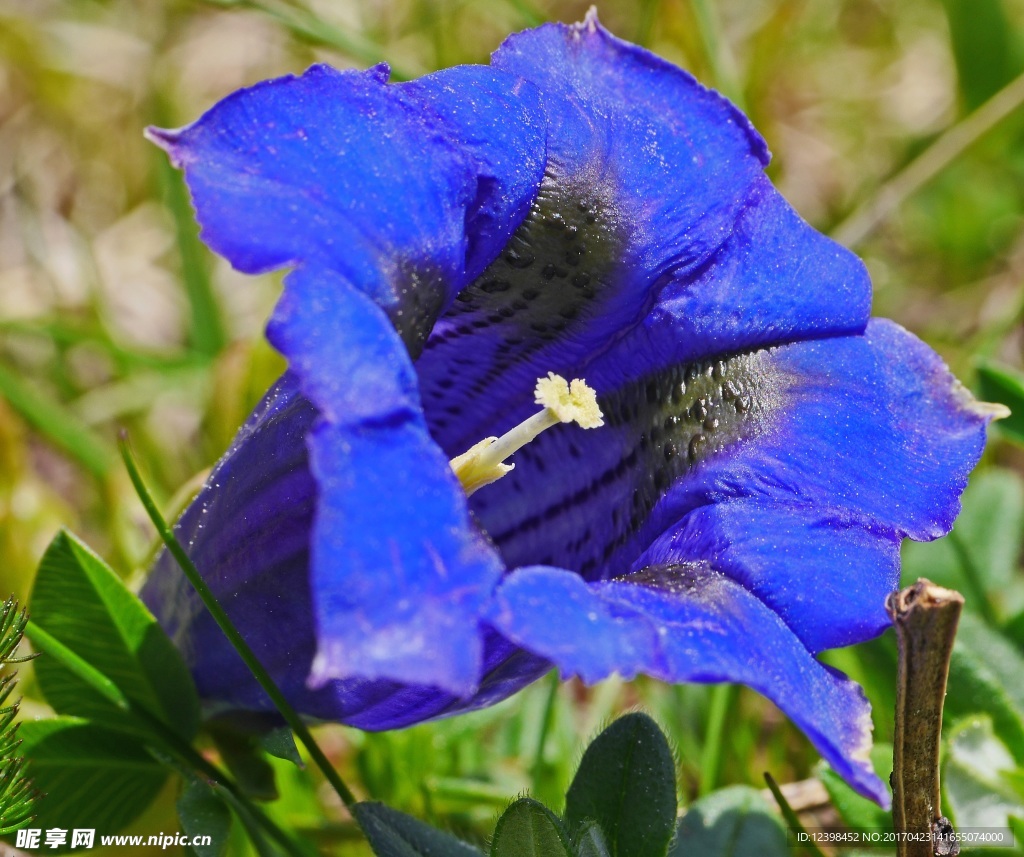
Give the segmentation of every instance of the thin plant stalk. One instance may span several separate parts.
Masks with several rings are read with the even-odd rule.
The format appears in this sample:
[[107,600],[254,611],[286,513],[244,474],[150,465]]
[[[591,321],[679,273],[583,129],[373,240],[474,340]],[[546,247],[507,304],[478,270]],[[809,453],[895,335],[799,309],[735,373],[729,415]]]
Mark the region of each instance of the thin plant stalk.
[[734,687],[728,684],[713,685],[710,691],[710,702],[706,734],[700,764],[699,794],[704,795],[712,791],[716,785],[721,766],[725,725],[730,706],[735,696]]
[[143,481],[126,438],[122,436],[119,444],[122,457],[134,487],[161,539],[177,562],[219,627],[242,658],[253,675],[309,753],[312,759],[346,807],[350,809],[357,801],[313,737],[306,725],[261,663],[228,616],[161,514]]
[[545,766],[545,751],[551,729],[553,725],[560,683],[558,673],[555,669],[548,674],[549,686],[541,721],[535,753],[531,769],[531,777],[536,788]]
[[765,772],[764,776],[766,783],[774,798],[783,816],[793,835],[804,834],[800,838],[800,842],[796,847],[813,857],[825,857],[824,853],[807,833],[796,812],[789,803],[784,794],[770,773]]
[[885,606],[895,627],[898,646],[897,697],[894,740],[893,799],[893,821],[896,834],[916,833],[911,842],[902,838],[897,841],[897,857],[934,857],[933,836],[952,830],[948,820],[941,814],[939,768],[942,715],[950,659],[959,618],[964,602],[962,594],[921,579],[912,586],[889,596]]

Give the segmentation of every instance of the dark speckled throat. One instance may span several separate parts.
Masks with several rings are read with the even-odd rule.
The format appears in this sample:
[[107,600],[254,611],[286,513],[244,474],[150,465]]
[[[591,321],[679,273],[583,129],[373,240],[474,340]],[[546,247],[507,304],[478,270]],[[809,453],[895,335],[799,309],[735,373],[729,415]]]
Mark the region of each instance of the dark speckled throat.
[[[544,355],[545,349],[556,344],[563,353],[566,340],[585,329],[588,319],[600,314],[601,304],[613,288],[613,274],[625,245],[606,189],[599,181],[588,187],[547,176],[530,211],[501,254],[474,283],[462,291],[431,333],[418,366],[425,409],[432,432],[451,457],[458,454],[485,436],[510,429],[515,420],[500,421],[510,406],[532,403],[534,381],[551,370],[560,371]],[[517,368],[523,386],[509,399],[507,386],[512,368]],[[490,406],[482,400],[497,389],[502,389],[504,400]],[[477,399],[470,408],[464,405],[469,398]]]
[[[589,579],[615,577],[656,504],[675,482],[709,458],[760,432],[779,403],[782,386],[769,350],[725,355],[663,369],[612,390],[597,390],[607,426],[588,431],[562,425],[547,432],[514,455],[515,471],[472,497],[471,506],[510,567],[538,563],[574,569]],[[586,374],[596,351],[588,321],[600,315],[617,290],[634,286],[621,264],[629,236],[609,201],[606,181],[568,182],[547,176],[529,214],[501,254],[475,282],[464,290],[432,331],[418,364],[425,411],[432,433],[450,457],[460,454],[483,438],[504,433],[533,409],[534,380],[551,370],[592,381]]]

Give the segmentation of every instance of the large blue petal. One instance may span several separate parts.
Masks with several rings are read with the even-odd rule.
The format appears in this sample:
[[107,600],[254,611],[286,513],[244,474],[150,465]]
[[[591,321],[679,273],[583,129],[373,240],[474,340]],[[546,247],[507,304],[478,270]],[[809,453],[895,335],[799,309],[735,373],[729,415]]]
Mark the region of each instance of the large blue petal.
[[477,617],[502,569],[497,557],[469,522],[464,496],[443,455],[426,432],[408,351],[418,351],[437,313],[505,244],[536,192],[544,162],[543,123],[536,119],[537,97],[529,85],[487,67],[451,69],[409,85],[387,86],[385,69],[343,73],[316,66],[303,76],[267,82],[229,97],[193,125],[176,132],[151,132],[185,170],[206,241],[244,271],[295,265],[267,335],[288,359],[300,389],[319,417],[306,437],[317,493],[311,536],[307,535],[317,650],[311,678],[314,685],[352,676],[436,686],[464,698],[477,689],[484,658]]
[[810,506],[793,506],[756,499],[739,499],[696,508],[663,535],[632,566],[636,569],[704,560],[754,594],[781,617],[811,653],[864,641],[882,632],[890,624],[884,606],[886,596],[898,587],[901,538],[890,531],[873,528],[854,520],[841,520],[833,509]]
[[595,383],[606,390],[672,366],[795,341],[862,333],[870,318],[871,286],[865,267],[855,255],[805,223],[765,177],[761,176],[726,242],[698,272],[676,276],[661,292],[656,305],[640,324],[588,369]]
[[504,245],[535,195],[544,167],[544,128],[533,89],[510,76],[482,66],[450,69],[411,84],[389,85],[384,65],[362,72],[342,72],[316,65],[300,77],[287,77],[262,83],[224,99],[193,125],[176,131],[150,130],[150,134],[185,171],[205,241],[242,271],[257,272],[293,265],[325,267],[341,274],[385,308],[412,347],[417,348],[438,312]]
[[591,17],[581,26],[549,25],[511,37],[492,57],[492,65],[537,85],[548,119],[548,155],[546,176],[531,211],[504,252],[441,318],[417,367],[432,431],[449,454],[458,454],[484,436],[509,428],[531,407],[534,381],[551,370],[570,376],[616,343],[652,309],[661,289],[676,277],[696,276],[725,243],[754,194],[763,194],[764,142],[731,104],[683,71],[640,48],[615,39]]
[[[414,376],[407,351],[382,309],[339,277],[300,269],[288,276],[287,290],[269,329],[274,342],[292,357],[293,370],[256,412],[178,526],[198,567],[276,675],[291,671],[286,683],[306,699],[302,684],[323,685],[332,679],[380,680],[440,688],[457,697],[472,696],[486,667],[479,617],[503,570],[497,555],[469,520],[465,496],[444,456],[428,434],[416,402]],[[238,664],[223,640],[210,628],[195,597],[180,597],[189,590],[179,570],[165,556],[149,580],[145,596],[190,658],[202,654],[203,672],[224,699],[226,687],[209,665]],[[330,713],[340,717],[363,704],[359,694]],[[453,704],[422,688],[435,710]],[[244,681],[236,681],[241,693],[253,694]]]
[[753,411],[762,405],[769,414],[752,436],[712,454],[675,483],[656,511],[652,525],[662,530],[695,507],[743,496],[812,507],[842,523],[851,519],[899,537],[929,540],[947,533],[960,507],[959,498],[984,446],[986,425],[994,415],[970,396],[933,350],[891,321],[873,320],[864,335],[795,343],[764,352],[765,378],[748,386],[746,403]]
[[408,353],[382,309],[337,276],[300,269],[287,276],[286,292],[267,331],[272,342],[289,357],[305,393],[319,410],[320,419],[306,438],[319,494],[311,544],[311,577],[319,647],[311,682],[357,676],[436,686],[464,696],[472,694],[480,675],[482,651],[476,620],[503,570],[497,555],[469,522],[466,498],[443,453],[429,435],[414,391],[415,378]]
[[503,582],[491,613],[492,624],[513,641],[555,662],[564,676],[577,675],[590,684],[617,672],[628,678],[640,672],[667,681],[737,682],[748,685],[771,699],[805,732],[826,760],[860,792],[884,804],[888,794],[867,759],[871,744],[870,708],[859,686],[817,662],[777,614],[748,591],[704,562],[649,569],[622,579],[589,585],[576,575],[560,570],[537,567],[518,570]]

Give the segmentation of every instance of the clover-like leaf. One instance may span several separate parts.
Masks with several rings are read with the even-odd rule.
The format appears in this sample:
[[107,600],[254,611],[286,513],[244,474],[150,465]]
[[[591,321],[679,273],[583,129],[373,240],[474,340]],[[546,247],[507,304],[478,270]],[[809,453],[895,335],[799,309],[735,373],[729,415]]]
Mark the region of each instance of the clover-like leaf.
[[542,804],[530,798],[521,798],[513,803],[503,814],[497,823],[489,857],[572,857],[573,851],[568,834],[558,817]]
[[689,857],[696,854],[702,857],[748,857],[753,854],[762,857],[790,857],[791,853],[781,821],[759,792],[747,786],[734,786],[711,793],[693,804],[680,821],[676,837],[670,852],[670,857]]
[[618,719],[594,740],[585,752],[566,798],[566,820],[572,830],[579,830],[587,820],[596,820],[604,833],[610,854],[614,857],[663,857],[672,838],[677,812],[675,765],[667,740],[655,722],[646,714],[632,713]]
[[168,770],[151,756],[142,743],[124,734],[77,717],[59,717],[23,722],[19,733],[23,741],[22,750],[29,763],[29,773],[35,786],[43,795],[36,805],[36,825],[42,828],[89,828],[101,831],[117,831],[139,816],[157,795],[169,776]]
[[[106,563],[70,532],[58,533],[41,560],[31,600],[33,623],[116,685],[123,695],[185,739],[192,739],[199,726],[199,705],[194,683],[181,656],[146,607],[126,587]],[[146,735],[150,727],[120,709],[53,657],[38,658],[35,672],[44,696],[57,712],[99,721],[106,725]]]
[[482,857],[482,852],[452,835],[437,829],[411,816],[377,802],[360,802],[354,806],[352,812],[369,842],[374,854],[378,857]]
[[183,832],[194,842],[196,836],[210,836],[210,845],[194,845],[190,846],[197,857],[220,857],[225,851],[228,843],[232,819],[230,810],[223,800],[204,781],[194,781],[187,786],[177,802],[177,809]]

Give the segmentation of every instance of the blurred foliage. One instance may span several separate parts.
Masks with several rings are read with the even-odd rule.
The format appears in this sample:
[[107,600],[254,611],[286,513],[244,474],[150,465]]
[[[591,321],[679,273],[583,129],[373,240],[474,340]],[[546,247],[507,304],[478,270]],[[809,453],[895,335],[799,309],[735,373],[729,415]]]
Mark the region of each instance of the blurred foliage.
[[[343,68],[388,60],[398,78],[485,58],[507,33],[546,20],[579,20],[590,1],[487,0],[0,0],[0,595],[27,596],[33,572],[58,526],[70,526],[126,579],[135,580],[153,551],[153,535],[114,455],[116,431],[127,427],[168,515],[181,508],[282,364],[260,335],[279,288],[277,276],[243,277],[201,247],[180,179],[142,135],[145,125],[181,125],[237,87],[325,60]],[[979,365],[999,366],[1000,382],[984,392],[1019,396],[1024,353],[1024,116],[1013,88],[1024,68],[1024,0],[605,0],[598,10],[611,31],[649,47],[727,93],[747,110],[775,152],[770,174],[800,213],[827,233],[885,197],[919,158],[935,175],[898,198],[856,243],[876,283],[875,313],[894,318],[936,347],[969,386]],[[327,727],[320,737],[360,793],[472,838],[487,830],[510,798],[526,790],[554,806],[568,785],[581,747],[613,714],[641,704],[664,725],[676,749],[684,805],[726,783],[762,787],[764,769],[782,783],[810,776],[817,757],[774,707],[747,690],[611,682],[592,688],[543,682],[492,710],[395,733],[374,735]],[[998,435],[964,499],[965,512],[950,540],[906,548],[907,577],[925,575],[965,591],[969,609],[1002,644],[1024,651],[1024,576],[1021,572],[1024,455],[1012,430]],[[968,818],[978,788],[988,787],[1019,803],[1021,778],[1004,755],[1013,744],[1013,688],[1003,687],[1010,708],[989,712],[982,694],[961,705],[951,740],[956,812]],[[273,759],[281,799],[268,810],[335,853],[368,853],[315,776]],[[877,739],[890,741],[895,652],[890,636],[827,658],[862,682],[874,704]],[[943,141],[1009,85],[1009,115],[972,133],[954,157],[944,157]],[[171,831],[175,793],[138,824]],[[996,783],[972,772],[983,752],[1006,762]],[[964,681],[1003,680],[973,669],[965,654]],[[46,712],[43,702],[26,699],[26,712]]]

